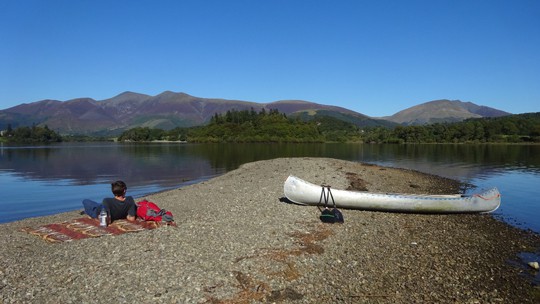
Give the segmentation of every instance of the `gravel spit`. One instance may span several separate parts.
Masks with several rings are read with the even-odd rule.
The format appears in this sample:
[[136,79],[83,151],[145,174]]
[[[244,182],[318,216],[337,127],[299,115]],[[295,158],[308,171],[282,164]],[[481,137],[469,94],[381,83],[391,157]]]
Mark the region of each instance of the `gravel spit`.
[[33,218],[0,225],[3,232],[0,236],[0,303],[327,303],[538,303],[540,291],[529,279],[535,272],[517,257],[520,252],[539,252],[540,241],[539,235],[512,227],[487,215],[475,214],[442,215],[408,214],[343,210],[345,224],[323,224],[318,220],[319,210],[315,207],[300,206],[282,202],[284,182],[289,175],[294,175],[316,184],[328,184],[335,188],[387,192],[443,194],[456,193],[460,186],[459,182],[419,172],[325,158],[282,158],[245,164],[238,169],[210,180],[178,189],[151,195],[146,198],[173,212],[178,226],[127,234],[53,244],[21,231],[22,227],[31,227],[80,217],[79,212],[71,212],[45,217]]

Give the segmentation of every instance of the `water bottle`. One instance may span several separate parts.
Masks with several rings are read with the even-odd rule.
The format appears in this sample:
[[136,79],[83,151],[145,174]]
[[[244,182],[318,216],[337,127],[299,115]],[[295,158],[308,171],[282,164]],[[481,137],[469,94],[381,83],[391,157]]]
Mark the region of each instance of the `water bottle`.
[[106,227],[107,225],[107,213],[104,207],[103,207],[100,212],[99,216],[100,226],[102,227]]

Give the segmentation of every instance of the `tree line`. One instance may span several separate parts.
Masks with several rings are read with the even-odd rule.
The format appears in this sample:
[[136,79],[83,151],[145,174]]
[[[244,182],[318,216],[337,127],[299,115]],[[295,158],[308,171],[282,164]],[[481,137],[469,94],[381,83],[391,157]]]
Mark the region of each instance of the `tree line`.
[[476,118],[454,123],[440,123],[418,126],[397,126],[393,129],[381,128],[373,128],[365,131],[363,138],[365,142],[400,143],[508,143],[540,142],[540,113],[534,113],[520,114],[494,118]]
[[6,130],[2,132],[2,137],[5,141],[9,142],[22,143],[44,143],[61,142],[63,138],[59,134],[52,130],[46,125],[42,127],[34,125],[32,127],[24,126],[13,129],[9,123]]
[[507,143],[540,142],[540,113],[532,113],[506,116],[495,118],[477,118],[455,123],[438,123],[426,125],[397,126],[393,128],[383,127],[371,127],[361,128],[351,123],[327,116],[315,116],[310,120],[305,120],[298,117],[289,118],[276,110],[255,112],[254,109],[241,111],[230,110],[223,114],[215,114],[207,125],[198,127],[186,128],[178,128],[168,131],[146,128],[137,128],[126,131],[119,137],[119,141],[143,141],[164,140],[198,142],[350,142],[383,143]]
[[305,121],[298,118],[292,119],[276,110],[267,111],[263,109],[259,113],[252,109],[243,111],[231,110],[221,114],[216,113],[205,126],[186,128],[176,128],[168,131],[143,127],[131,129],[123,133],[117,140],[122,141],[154,141],[158,140],[183,141],[206,143],[241,142],[317,142],[358,140],[359,131],[356,126],[328,117],[310,121]]
[[[166,130],[143,127],[133,128],[122,133],[117,140],[143,142],[163,140],[168,141],[182,141],[206,143],[245,142],[285,142],[302,143],[333,142],[396,143],[522,143],[540,142],[540,112],[505,116],[496,118],[477,118],[455,123],[438,123],[418,126],[374,127],[361,128],[352,123],[328,116],[313,115],[309,120],[304,116],[288,117],[276,110],[262,110],[257,112],[252,109],[240,111],[232,110],[212,116],[208,124],[203,126]],[[13,130],[9,124],[8,129],[1,132],[0,140],[10,142],[33,143],[41,143],[77,140],[94,140],[88,137],[62,136],[45,126],[19,127]]]

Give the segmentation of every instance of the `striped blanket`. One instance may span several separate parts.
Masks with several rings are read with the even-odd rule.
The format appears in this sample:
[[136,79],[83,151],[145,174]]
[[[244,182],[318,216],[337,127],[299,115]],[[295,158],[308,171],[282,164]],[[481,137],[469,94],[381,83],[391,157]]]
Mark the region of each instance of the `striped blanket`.
[[154,229],[168,224],[164,222],[148,221],[137,220],[132,222],[125,220],[117,220],[107,227],[103,227],[99,226],[99,220],[87,217],[83,217],[63,222],[44,225],[36,228],[27,227],[23,228],[23,231],[40,237],[47,241],[52,243],[65,242],[88,238],[99,237],[107,235],[117,235],[132,232]]

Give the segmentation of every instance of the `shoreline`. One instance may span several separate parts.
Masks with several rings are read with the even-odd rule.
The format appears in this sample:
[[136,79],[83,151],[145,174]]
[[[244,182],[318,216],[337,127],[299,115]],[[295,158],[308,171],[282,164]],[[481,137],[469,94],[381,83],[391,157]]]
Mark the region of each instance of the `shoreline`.
[[[156,230],[49,245],[39,238],[20,231],[25,226],[36,226],[80,217],[79,211],[0,224],[3,229],[0,269],[0,300],[5,303],[18,302],[101,302],[94,295],[96,290],[107,292],[117,302],[243,303],[251,301],[287,303],[348,303],[475,302],[533,303],[538,300],[538,286],[533,287],[525,275],[531,271],[511,264],[507,261],[518,261],[518,253],[526,251],[539,252],[540,237],[536,234],[513,227],[488,215],[473,214],[437,215],[388,213],[342,209],[346,223],[330,225],[320,223],[317,208],[283,203],[283,183],[288,175],[295,175],[310,182],[331,184],[333,188],[346,189],[354,181],[372,192],[396,192],[448,194],[459,188],[459,182],[410,170],[392,168],[325,158],[281,158],[244,164],[238,169],[199,183],[176,189],[144,196],[174,214],[178,227],[164,227]],[[124,290],[109,283],[121,279]]]

